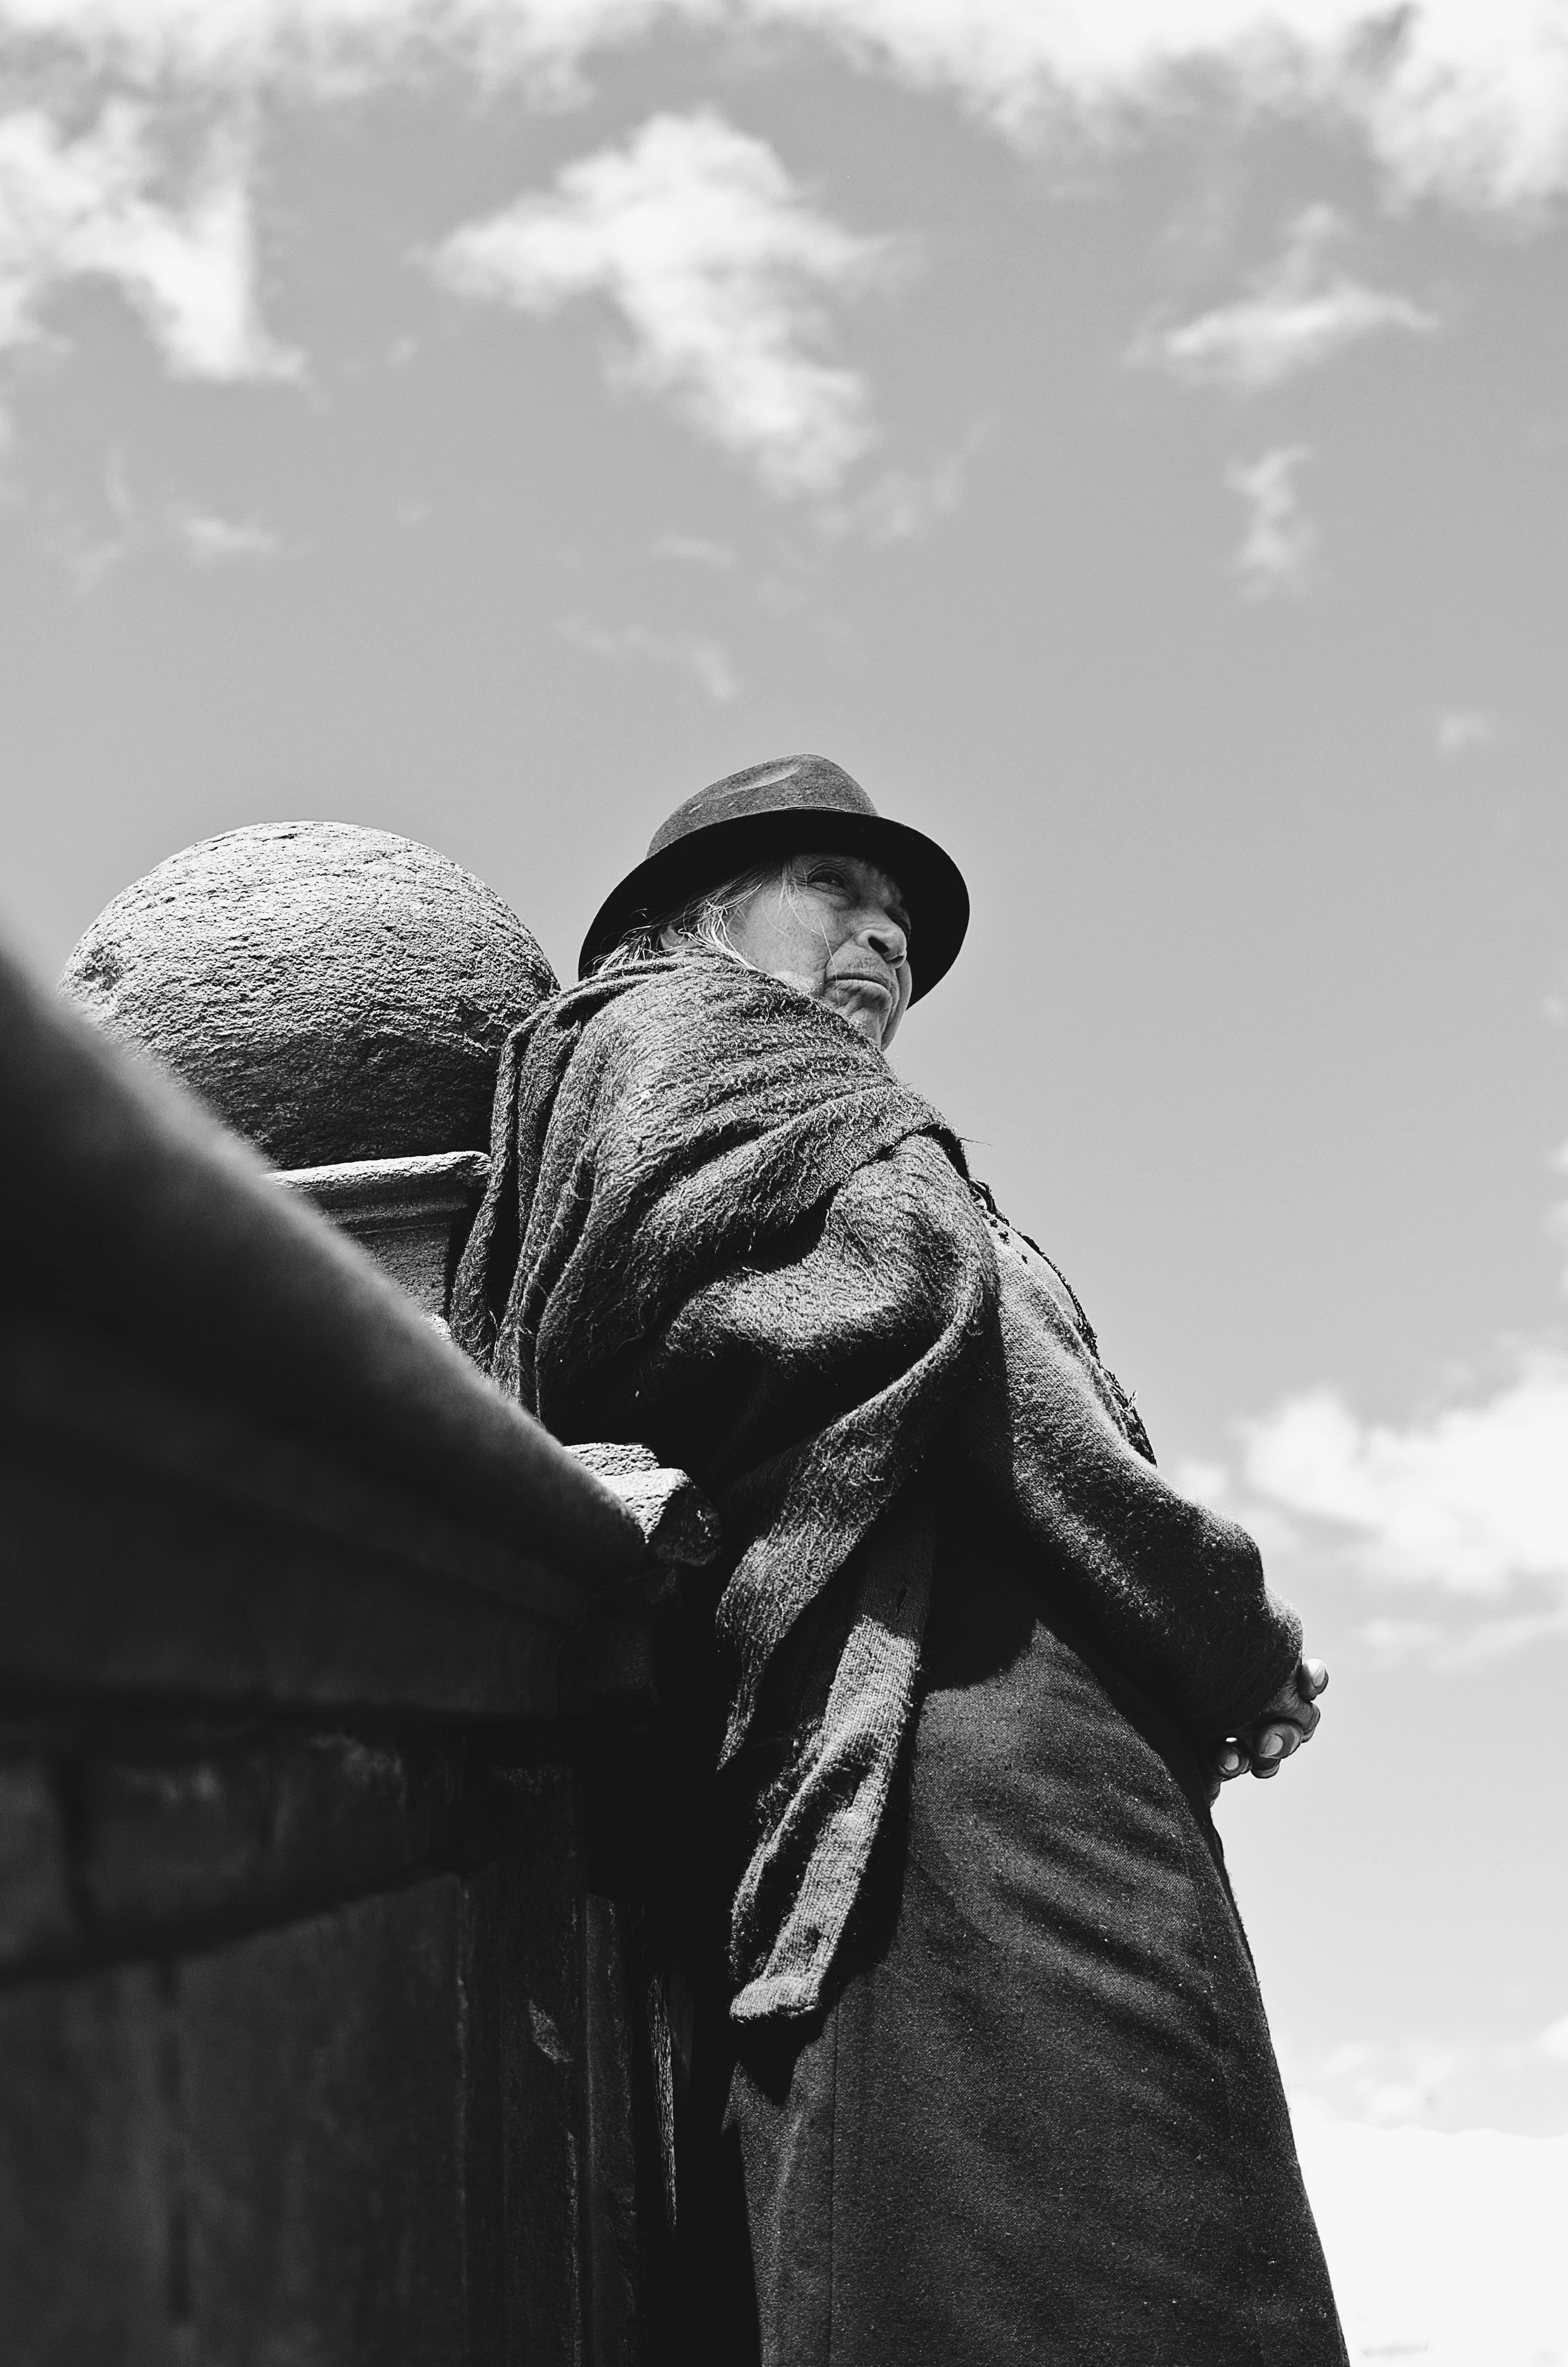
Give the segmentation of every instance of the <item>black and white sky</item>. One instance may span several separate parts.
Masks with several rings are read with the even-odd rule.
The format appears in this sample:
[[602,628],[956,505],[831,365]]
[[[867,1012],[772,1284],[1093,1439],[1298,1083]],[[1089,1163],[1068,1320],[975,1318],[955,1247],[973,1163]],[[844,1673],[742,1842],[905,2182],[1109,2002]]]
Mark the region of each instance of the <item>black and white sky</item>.
[[669,808],[704,781],[760,757],[816,748],[954,850],[974,890],[971,946],[900,1038],[897,1063],[952,1116],[1006,1208],[1067,1267],[1174,1472],[1252,1523],[1335,1673],[1323,1737],[1305,1760],[1221,1812],[1361,2357],[1399,2340],[1448,2367],[1568,2356],[1558,2226],[1568,2194],[1568,1908],[1559,1706],[1568,1663],[1568,0],[0,0],[0,669],[6,724],[0,912],[9,943],[46,975],[115,889],[189,841],[259,818],[330,815],[409,833],[466,862],[510,899],[567,976],[585,919]]

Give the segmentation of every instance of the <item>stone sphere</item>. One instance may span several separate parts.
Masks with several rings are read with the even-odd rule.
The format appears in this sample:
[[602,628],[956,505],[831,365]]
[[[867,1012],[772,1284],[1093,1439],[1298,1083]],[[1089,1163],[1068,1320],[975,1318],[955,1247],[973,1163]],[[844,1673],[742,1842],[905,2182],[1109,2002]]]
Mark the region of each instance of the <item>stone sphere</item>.
[[558,987],[536,939],[495,892],[443,855],[403,837],[344,823],[255,824],[199,844],[170,858],[113,899],[76,946],[61,988],[113,1039],[160,1060],[280,1167],[486,1149],[500,1048],[509,1029]]

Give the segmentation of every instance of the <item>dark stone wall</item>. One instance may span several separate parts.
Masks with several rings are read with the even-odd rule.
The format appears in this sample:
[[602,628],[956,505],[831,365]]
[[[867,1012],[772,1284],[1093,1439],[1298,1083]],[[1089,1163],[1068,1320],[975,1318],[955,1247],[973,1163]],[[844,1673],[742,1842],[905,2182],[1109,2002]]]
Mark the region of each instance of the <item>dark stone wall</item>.
[[487,1387],[364,1255],[157,1080],[138,1072],[0,967],[0,2352],[6,2367],[640,2367],[657,2354],[657,2281],[665,2219],[654,2033],[627,1909],[593,1889],[584,1772],[653,1715],[642,1534],[608,1489]]
[[[633,2132],[644,2119],[638,1992],[612,1903],[587,1894],[577,1783],[569,1765],[452,1764],[339,1736],[267,1754],[207,1750],[196,1761],[85,1761],[68,1779],[89,1806],[74,1839],[36,1758],[6,1765],[0,1849],[28,1878],[6,1884],[7,1977],[0,1990],[0,2274],[7,2361],[65,2367],[86,2361],[314,2362],[631,2361],[648,2357],[656,2184],[638,2186]],[[89,1937],[72,1960],[35,1904],[46,1890],[82,1897]]]

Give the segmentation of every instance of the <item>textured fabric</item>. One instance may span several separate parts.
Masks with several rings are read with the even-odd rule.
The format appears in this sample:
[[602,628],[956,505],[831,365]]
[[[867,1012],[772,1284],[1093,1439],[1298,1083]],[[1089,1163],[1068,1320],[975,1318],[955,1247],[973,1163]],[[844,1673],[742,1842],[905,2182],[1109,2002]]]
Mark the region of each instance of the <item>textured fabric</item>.
[[1061,1623],[1047,1573],[1007,1544],[977,1538],[960,1513],[943,1523],[914,1749],[824,2010],[807,2028],[741,2034],[724,2141],[732,2186],[743,2192],[753,2277],[714,2276],[731,2321],[703,2328],[730,2367],[1344,2367],[1345,2354],[1324,2264],[1301,2182],[1261,2002],[1190,1748],[1177,1727]]
[[731,1925],[738,2020],[807,2013],[815,2006],[857,1891],[909,1718],[925,1601],[919,1546],[904,1539],[895,1584],[878,1546],[858,1553],[931,1453],[964,1467],[978,1515],[1002,1523],[1052,1572],[1072,1616],[1200,1738],[1213,1738],[1260,1708],[1294,1664],[1300,1628],[1267,1591],[1251,1539],[1167,1487],[1072,1294],[1050,1263],[976,1206],[958,1145],[937,1116],[832,1011],[715,954],[640,964],[566,992],[516,1031],[501,1061],[490,1185],[457,1278],[453,1333],[564,1441],[630,1440],[692,1475],[718,1506],[725,1535],[717,1619],[727,1762],[759,1732],[757,1797]]
[[1175,1491],[1153,1467],[1152,1451],[1117,1382],[1099,1361],[1081,1308],[1056,1269],[1024,1236],[999,1223],[1000,1304],[994,1349],[943,1442],[946,1455],[960,1464],[979,1518],[998,1522],[1047,1569],[1062,1607],[1117,1666],[1147,1692],[1198,1741],[1214,1741],[1252,1717],[1288,1679],[1301,1658],[1301,1625],[1291,1608],[1268,1590],[1256,1545],[1239,1527]]
[[[913,1703],[931,1581],[934,1540],[926,1494],[915,1482],[877,1525],[862,1552],[848,1630],[832,1660],[832,1682],[819,1716],[808,1692],[805,1702],[809,1755],[789,1754],[778,1816],[761,1818],[765,1838],[751,1856],[733,1900],[733,1925],[740,1961],[767,1961],[767,1973],[743,1989],[730,2010],[739,2022],[809,2011],[815,2006],[877,1840]],[[825,1656],[817,1670],[818,1683],[826,1672]]]
[[[972,1377],[994,1323],[994,1248],[965,1180],[961,1150],[942,1122],[835,1013],[721,957],[700,955],[642,964],[565,993],[515,1032],[501,1059],[490,1182],[453,1293],[453,1334],[564,1441],[631,1439],[692,1472],[720,1509],[729,1566],[716,1616],[729,1695],[723,1756],[741,1747],[778,1648],[897,1496]],[[738,2016],[810,2010],[849,1914],[907,1722],[925,1597],[903,1582],[890,1595],[873,1563],[819,1713],[795,1718],[784,1773],[759,1807],[752,1857],[738,1891],[733,1931]]]

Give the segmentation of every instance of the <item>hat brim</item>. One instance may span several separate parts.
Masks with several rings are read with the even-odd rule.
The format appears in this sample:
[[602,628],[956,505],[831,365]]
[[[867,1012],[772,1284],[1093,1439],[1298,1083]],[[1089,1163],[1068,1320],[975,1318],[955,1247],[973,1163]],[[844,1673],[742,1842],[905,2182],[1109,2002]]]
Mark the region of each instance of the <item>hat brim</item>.
[[631,930],[665,916],[725,879],[767,860],[817,850],[853,853],[871,861],[895,880],[910,910],[911,1002],[931,991],[953,966],[971,918],[968,890],[960,868],[937,843],[910,826],[873,815],[820,808],[799,807],[731,817],[685,835],[642,863],[613,889],[590,925],[579,957],[581,978]]

